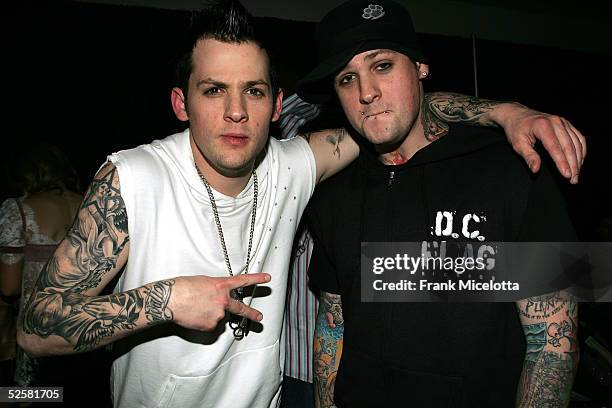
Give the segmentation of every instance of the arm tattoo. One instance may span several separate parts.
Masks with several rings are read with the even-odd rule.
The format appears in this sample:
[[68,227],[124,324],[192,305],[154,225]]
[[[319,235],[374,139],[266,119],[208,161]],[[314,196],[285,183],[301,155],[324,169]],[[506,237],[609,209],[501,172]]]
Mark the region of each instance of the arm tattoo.
[[128,235],[119,243],[119,233],[128,234],[127,215],[124,202],[119,192],[117,170],[113,167],[111,171],[104,176],[94,179],[86,195],[81,208],[79,215],[67,236],[70,243],[74,248],[78,248],[76,255],[77,266],[83,273],[84,279],[75,285],[70,285],[77,291],[84,291],[99,286],[102,275],[115,267],[118,255],[129,241]]
[[134,329],[141,314],[144,304],[144,315],[149,325],[172,319],[172,312],[167,306],[175,280],[166,280],[157,282],[127,292],[97,297],[88,297],[73,291],[59,291],[49,288],[35,294],[34,300],[28,305],[24,318],[23,326],[26,333],[33,334],[45,338],[51,335],[58,335],[74,345],[73,349],[78,352],[90,350],[96,348],[104,338],[113,336],[122,331],[129,331]]
[[168,320],[172,320],[173,316],[171,311],[167,306],[169,301],[174,280],[168,280],[164,281],[154,282],[149,290],[145,299],[145,315],[149,323],[149,325]]
[[525,317],[530,319],[545,320],[558,313],[563,307],[567,305],[567,296],[563,295],[559,292],[555,292],[553,293],[529,298],[524,302],[524,306],[519,309],[520,314]]
[[482,126],[498,126],[486,115],[502,102],[500,102],[452,93],[443,93],[437,92],[425,94],[423,101],[422,120],[426,138],[430,141],[435,140],[447,134],[449,129],[448,123],[463,123]]
[[523,329],[526,339],[526,353],[524,361],[522,374],[519,380],[517,395],[518,403],[518,407],[522,403],[527,396],[527,392],[529,388],[535,365],[540,358],[546,344],[546,323],[536,323],[538,324],[524,325]]
[[449,130],[449,126],[434,113],[435,111],[431,101],[431,94],[426,94],[423,101],[421,112],[421,118],[425,136],[428,141],[434,141],[447,134]]
[[334,129],[334,134],[330,134],[326,136],[326,142],[334,146],[333,154],[335,157],[337,153],[338,158],[340,158],[340,144],[344,139],[346,136],[346,131],[342,128],[338,129]]
[[549,337],[548,343],[556,347],[561,347],[561,340],[566,339],[571,343],[574,340],[570,337],[573,332],[573,328],[567,320],[564,320],[560,323],[552,323],[549,325],[547,333]]
[[567,406],[569,400],[573,378],[573,365],[571,357],[556,352],[544,351],[534,365],[532,369],[532,377],[529,387],[529,394],[525,395],[526,399],[522,400],[519,407],[541,407],[545,408],[562,407]]
[[150,324],[172,319],[172,313],[167,306],[174,280],[156,282],[124,293],[95,297],[86,295],[87,290],[99,288],[105,274],[117,267],[118,258],[129,242],[127,215],[125,204],[120,194],[119,177],[114,166],[109,164],[98,173],[89,187],[77,216],[65,239],[42,270],[31,298],[23,313],[23,328],[25,332],[45,338],[51,335],[60,336],[73,345],[75,352],[95,348],[104,338],[112,336],[121,331],[133,330],[144,309],[144,318]]
[[533,324],[522,325],[526,337],[527,349],[521,378],[519,384],[517,395],[517,407],[560,407],[568,405],[574,376],[578,362],[577,321],[577,304],[574,296],[564,292],[557,292],[549,295],[532,297],[522,302],[519,312],[523,318],[533,321],[543,320]]
[[[59,248],[54,255],[50,264],[54,264],[54,269],[48,270],[51,265],[46,265],[41,274],[35,289],[39,291],[49,287],[73,291],[82,293],[99,285],[104,275],[116,266],[118,256],[129,241],[126,209],[118,187],[119,182],[116,170],[113,165],[111,171],[96,178],[92,182],[87,192],[73,225],[66,235],[65,244]],[[70,264],[59,269],[60,258],[70,259]]]
[[[344,320],[342,315],[341,302],[341,296],[323,292],[321,294],[315,330],[314,349],[314,372],[315,394],[320,407],[329,407],[333,406],[333,397],[336,375],[342,351],[344,326]],[[328,322],[328,314],[332,317],[336,328],[330,328]]]

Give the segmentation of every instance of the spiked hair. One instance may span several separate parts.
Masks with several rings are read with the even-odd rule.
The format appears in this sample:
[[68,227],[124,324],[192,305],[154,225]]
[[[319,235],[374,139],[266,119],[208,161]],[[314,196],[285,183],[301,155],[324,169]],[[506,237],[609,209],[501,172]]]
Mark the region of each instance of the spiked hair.
[[252,42],[258,45],[268,53],[268,63],[273,99],[278,91],[277,76],[268,51],[261,40],[256,36],[253,18],[238,0],[217,0],[208,2],[204,8],[193,15],[178,56],[175,71],[175,83],[187,95],[189,77],[192,73],[193,61],[193,50],[200,39],[213,39],[221,42],[241,44],[247,42]]

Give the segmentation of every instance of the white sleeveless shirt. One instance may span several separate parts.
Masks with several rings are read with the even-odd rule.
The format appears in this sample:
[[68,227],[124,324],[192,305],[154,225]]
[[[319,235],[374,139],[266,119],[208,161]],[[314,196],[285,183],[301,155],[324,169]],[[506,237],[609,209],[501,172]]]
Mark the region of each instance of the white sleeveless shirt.
[[[119,407],[181,407],[272,407],[277,405],[284,361],[284,351],[280,341],[285,303],[286,288],[292,242],[301,216],[315,186],[316,173],[314,157],[306,141],[301,138],[283,141],[270,138],[264,157],[256,168],[258,179],[258,202],[249,273],[266,272],[272,275],[271,282],[258,288],[254,298],[248,297],[244,300],[263,313],[263,321],[242,340],[236,341],[228,324],[211,333],[188,330],[171,323],[164,324],[144,330],[116,343],[115,348],[121,355],[113,364],[112,376],[114,406]],[[182,276],[201,275],[224,277],[228,275],[209,198],[194,166],[188,130],[158,141],[108,156],[118,170],[122,196],[127,209],[130,243],[129,259],[114,291],[123,292],[154,281]],[[236,198],[213,191],[234,275],[244,272],[248,242],[253,195],[253,178]]]

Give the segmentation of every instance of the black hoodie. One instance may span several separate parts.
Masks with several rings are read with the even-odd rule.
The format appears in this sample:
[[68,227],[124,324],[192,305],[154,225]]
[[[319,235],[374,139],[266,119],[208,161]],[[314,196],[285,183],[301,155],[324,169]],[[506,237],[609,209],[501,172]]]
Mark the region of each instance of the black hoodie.
[[360,242],[411,242],[436,239],[433,228],[437,211],[454,212],[459,219],[465,214],[481,214],[486,221],[477,226],[487,241],[574,241],[575,237],[560,194],[545,167],[534,177],[500,134],[491,129],[454,125],[447,136],[419,150],[407,163],[397,166],[384,166],[374,154],[363,149],[358,159],[346,169],[318,187],[308,209],[309,225],[316,242],[309,269],[310,282],[319,290],[341,295],[345,322],[342,357],[335,385],[335,403],[339,407],[405,406],[424,407],[514,407],[525,349],[524,335],[514,303],[361,303],[360,298]]

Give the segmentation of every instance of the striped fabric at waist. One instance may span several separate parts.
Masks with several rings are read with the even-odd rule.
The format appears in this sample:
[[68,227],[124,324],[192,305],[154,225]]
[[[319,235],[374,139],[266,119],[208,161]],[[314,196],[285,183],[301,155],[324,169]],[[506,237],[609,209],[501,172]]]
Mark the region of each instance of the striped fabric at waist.
[[15,254],[24,254],[25,261],[32,262],[46,262],[53,254],[57,246],[58,245],[42,245],[30,244],[23,247],[14,247],[4,246],[0,247],[0,253]]

